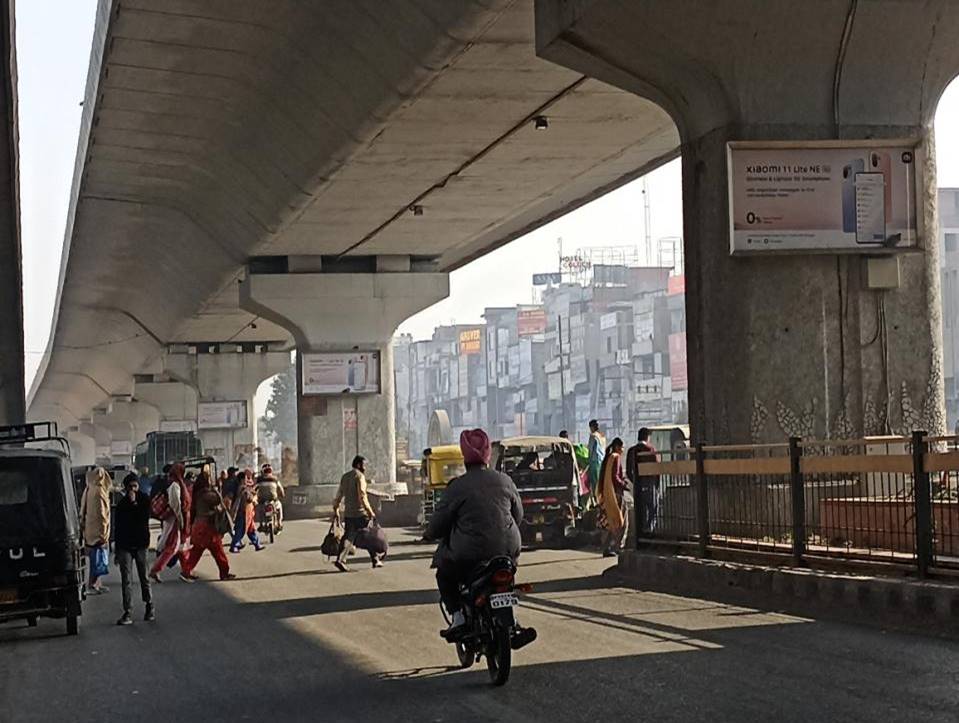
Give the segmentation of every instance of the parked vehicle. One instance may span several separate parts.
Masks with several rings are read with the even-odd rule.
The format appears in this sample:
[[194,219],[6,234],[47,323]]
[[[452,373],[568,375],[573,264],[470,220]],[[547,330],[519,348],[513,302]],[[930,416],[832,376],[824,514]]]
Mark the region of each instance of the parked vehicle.
[[[24,619],[31,626],[37,626],[39,617],[64,618],[68,635],[76,635],[79,630],[86,565],[79,520],[78,504],[71,473],[68,442],[59,436],[55,422],[47,422],[0,427],[0,623]],[[49,448],[33,448],[42,444]]]
[[524,545],[563,545],[569,536],[574,534],[580,513],[579,494],[579,474],[573,446],[568,439],[557,437],[537,437],[530,436],[504,439],[493,443],[493,468],[510,476],[518,490],[524,507],[524,519],[520,529]]
[[690,431],[688,425],[659,425],[648,427],[650,431],[650,443],[659,451],[681,451],[689,448],[689,443]]
[[421,515],[424,526],[428,523],[435,507],[439,502],[446,488],[451,480],[465,473],[465,469],[462,453],[458,445],[445,445],[424,450],[424,456],[422,464],[424,478],[422,510]]
[[[516,565],[509,556],[501,556],[479,566],[460,589],[466,626],[456,631],[455,637],[447,637],[447,642],[454,644],[461,668],[469,668],[482,657],[486,657],[488,670],[492,683],[498,686],[507,683],[511,670],[512,651],[517,650],[534,641],[537,636],[535,629],[521,627],[516,621],[513,608],[518,605],[517,591],[530,591],[532,586],[515,584]],[[447,611],[441,607],[448,625],[451,618]]]

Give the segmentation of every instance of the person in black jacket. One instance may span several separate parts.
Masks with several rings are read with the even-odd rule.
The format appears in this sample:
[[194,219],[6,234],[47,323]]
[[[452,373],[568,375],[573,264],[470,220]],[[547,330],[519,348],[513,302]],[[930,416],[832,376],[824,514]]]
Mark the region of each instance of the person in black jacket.
[[149,525],[150,515],[150,497],[139,490],[139,482],[136,474],[131,472],[123,479],[124,495],[116,507],[115,518],[115,546],[117,563],[121,571],[123,614],[117,622],[118,625],[132,625],[132,594],[131,567],[135,562],[139,579],[142,599],[145,604],[145,621],[155,621],[151,584],[147,574],[146,556],[150,539]]
[[463,430],[459,440],[467,473],[451,481],[431,518],[425,535],[426,539],[440,542],[434,558],[438,588],[444,605],[451,615],[452,621],[446,636],[453,634],[465,624],[459,597],[459,585],[478,564],[502,555],[508,555],[515,560],[519,557],[521,545],[519,526],[523,518],[523,506],[517,490],[509,476],[488,468],[492,451],[489,439],[483,429]]

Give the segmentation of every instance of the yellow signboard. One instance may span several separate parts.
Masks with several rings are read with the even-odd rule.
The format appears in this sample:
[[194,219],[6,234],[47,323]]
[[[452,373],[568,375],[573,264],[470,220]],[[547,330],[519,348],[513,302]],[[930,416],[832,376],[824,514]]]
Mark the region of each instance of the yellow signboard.
[[481,350],[481,329],[477,328],[463,331],[460,332],[459,339],[459,349],[461,355],[478,354]]

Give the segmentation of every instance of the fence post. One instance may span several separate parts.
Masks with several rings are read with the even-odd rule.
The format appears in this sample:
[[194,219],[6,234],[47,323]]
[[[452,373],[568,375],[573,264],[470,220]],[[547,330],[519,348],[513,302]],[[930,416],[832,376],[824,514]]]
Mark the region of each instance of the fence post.
[[912,435],[913,470],[915,514],[916,552],[918,572],[920,577],[926,577],[933,560],[933,528],[930,477],[925,468],[925,454],[928,449],[928,444],[925,440],[926,431],[914,431]]
[[794,562],[797,566],[802,564],[804,554],[806,550],[806,515],[805,488],[801,470],[801,462],[802,450],[799,437],[789,437],[789,442],[791,505],[792,511],[792,547]]
[[706,557],[710,539],[708,493],[707,479],[704,468],[705,454],[702,442],[696,444],[696,477],[697,499],[697,524],[700,555]]

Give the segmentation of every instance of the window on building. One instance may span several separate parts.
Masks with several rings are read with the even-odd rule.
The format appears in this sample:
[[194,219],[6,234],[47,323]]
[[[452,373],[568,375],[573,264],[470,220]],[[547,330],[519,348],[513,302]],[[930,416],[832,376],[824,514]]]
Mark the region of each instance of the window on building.
[[607,337],[606,344],[607,349],[607,353],[611,353],[612,351],[612,339],[611,337]]
[[959,233],[945,233],[945,252],[954,252],[959,250]]

